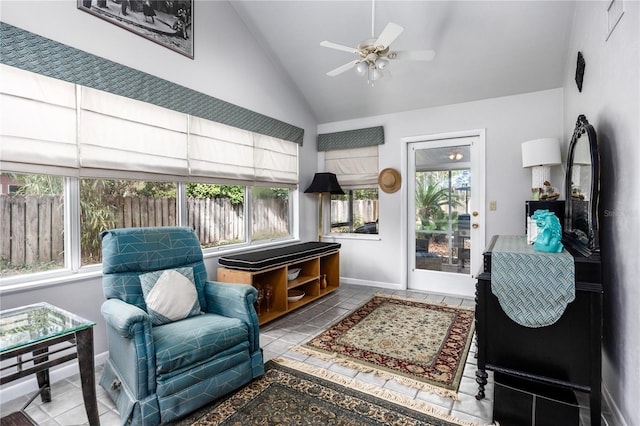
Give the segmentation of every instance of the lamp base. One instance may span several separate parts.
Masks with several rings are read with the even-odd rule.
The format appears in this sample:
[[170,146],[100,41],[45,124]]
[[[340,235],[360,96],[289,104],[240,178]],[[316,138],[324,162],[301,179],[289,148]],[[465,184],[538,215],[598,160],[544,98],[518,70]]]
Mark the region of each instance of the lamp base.
[[532,169],[532,181],[531,188],[535,189],[536,188],[543,189],[545,181],[550,181],[550,166],[533,166]]

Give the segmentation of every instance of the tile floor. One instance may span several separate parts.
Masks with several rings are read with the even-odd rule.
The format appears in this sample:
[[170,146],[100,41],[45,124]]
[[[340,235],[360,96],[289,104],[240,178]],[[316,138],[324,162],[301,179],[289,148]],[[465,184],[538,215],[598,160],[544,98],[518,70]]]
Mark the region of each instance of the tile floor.
[[[433,302],[442,302],[454,306],[474,306],[474,301],[470,299],[408,291],[395,291],[363,286],[342,285],[339,290],[319,300],[262,327],[260,336],[265,360],[280,357],[286,357],[312,365],[327,368],[331,371],[397,392],[414,399],[425,401],[439,408],[444,412],[460,419],[485,424],[491,423],[493,404],[493,376],[491,372],[486,390],[487,397],[482,401],[476,401],[477,386],[475,382],[475,344],[472,345],[465,367],[457,401],[403,386],[392,380],[385,381],[368,373],[362,373],[289,350],[291,346],[298,344],[320,332],[325,327],[366,301],[375,293],[384,293],[410,297]],[[80,386],[79,375],[52,384],[53,402],[43,404],[38,397],[25,411],[39,424],[44,426],[77,425],[87,423]],[[97,392],[101,426],[120,425],[120,418],[118,412],[106,393],[98,386]],[[22,408],[28,397],[22,397],[14,400],[2,403],[0,411],[3,415]],[[99,378],[102,370],[101,366],[97,366],[95,375]],[[581,410],[581,416],[584,420],[587,414]],[[609,421],[602,424],[613,424]]]

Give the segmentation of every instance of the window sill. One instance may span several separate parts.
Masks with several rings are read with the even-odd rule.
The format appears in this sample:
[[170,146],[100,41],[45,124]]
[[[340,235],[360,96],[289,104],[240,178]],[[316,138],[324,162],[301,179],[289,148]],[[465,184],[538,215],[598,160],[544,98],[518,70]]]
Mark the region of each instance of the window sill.
[[[77,281],[93,279],[102,277],[102,268],[101,264],[87,266],[75,274],[69,270],[59,270],[34,274],[28,274],[9,277],[0,280],[0,295],[5,294],[18,293],[23,291],[71,283]],[[207,259],[219,257],[223,255],[268,248],[274,246],[289,244],[299,242],[299,239],[287,238],[233,247],[225,246],[203,249],[203,258]]]
[[376,241],[380,241],[381,239],[379,234],[369,234],[347,233],[342,233],[340,234],[326,234],[321,237],[323,241],[331,239],[336,240],[363,240]]
[[25,275],[23,280],[12,280],[5,283],[0,283],[0,295],[21,292],[27,290],[31,290],[63,284],[67,284],[78,281],[102,277],[102,270],[94,265],[87,267],[87,270],[76,273],[69,271],[57,271],[40,278],[29,277]]
[[262,241],[257,243],[237,245],[235,246],[227,246],[211,247],[203,250],[203,257],[206,259],[218,257],[233,254],[246,252],[250,250],[259,250],[269,248],[275,246],[285,245],[300,242],[300,240],[295,238],[284,238],[282,239],[276,239],[268,241]]

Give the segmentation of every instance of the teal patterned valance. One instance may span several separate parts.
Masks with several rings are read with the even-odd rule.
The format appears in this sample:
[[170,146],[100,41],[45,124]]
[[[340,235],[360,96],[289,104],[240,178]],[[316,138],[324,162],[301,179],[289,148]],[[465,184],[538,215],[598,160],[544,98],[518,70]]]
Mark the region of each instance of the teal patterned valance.
[[317,144],[318,151],[325,151],[357,148],[384,144],[384,130],[382,126],[338,132],[318,135]]
[[302,145],[304,133],[303,129],[264,115],[117,63],[57,42],[0,21],[0,62],[4,64],[69,82],[89,87],[167,108],[245,130],[293,142]]

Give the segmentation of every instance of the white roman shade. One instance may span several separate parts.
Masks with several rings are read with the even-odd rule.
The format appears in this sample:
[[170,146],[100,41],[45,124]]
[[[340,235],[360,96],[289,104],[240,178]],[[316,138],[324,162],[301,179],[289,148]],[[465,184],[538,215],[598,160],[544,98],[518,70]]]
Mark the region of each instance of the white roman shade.
[[188,152],[191,176],[208,178],[212,176],[235,181],[242,181],[253,180],[255,174],[253,156],[253,137],[251,132],[224,125],[200,118],[191,116],[190,135]]
[[377,186],[378,166],[378,145],[359,148],[334,150],[325,152],[325,171],[336,174],[341,187],[355,189]]
[[70,83],[0,64],[0,171],[60,174],[75,175],[78,169],[76,138],[76,86]]
[[298,148],[297,144],[284,140],[259,134],[254,134],[254,152],[255,178],[256,182],[264,182],[274,183],[286,186],[293,186],[297,184],[298,180],[298,169],[297,158]]
[[101,91],[81,86],[79,128],[79,150],[81,174],[85,176],[99,176],[118,177],[122,171],[149,173],[166,176],[188,176],[187,147],[188,115],[175,111]]
[[197,178],[207,178],[213,176],[234,182],[292,185],[297,184],[297,144],[292,142],[247,131],[196,117],[191,117],[190,133],[188,154],[190,166],[190,175]]
[[104,91],[69,83],[1,64],[0,95],[0,171],[91,177],[186,180],[191,179],[203,182],[295,186],[298,178],[297,143],[238,128]]

